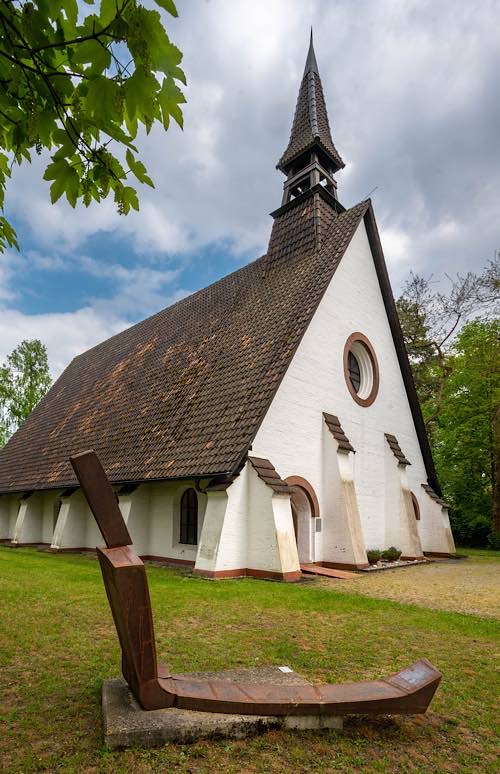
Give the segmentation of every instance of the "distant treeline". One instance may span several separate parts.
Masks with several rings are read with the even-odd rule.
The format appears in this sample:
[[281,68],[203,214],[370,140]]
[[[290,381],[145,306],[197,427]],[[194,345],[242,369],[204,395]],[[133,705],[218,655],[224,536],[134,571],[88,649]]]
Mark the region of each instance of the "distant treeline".
[[461,545],[500,547],[500,321],[498,315],[498,304],[500,297],[500,268],[498,258],[480,274],[469,273],[449,280],[448,293],[437,290],[432,282],[412,273],[397,304],[406,344],[444,498],[449,503],[451,522],[456,542]]

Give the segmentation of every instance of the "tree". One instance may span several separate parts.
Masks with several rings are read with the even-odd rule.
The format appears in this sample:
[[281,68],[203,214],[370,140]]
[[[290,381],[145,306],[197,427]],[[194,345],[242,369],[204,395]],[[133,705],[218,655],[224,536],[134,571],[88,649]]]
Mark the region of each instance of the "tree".
[[[45,170],[44,179],[51,181],[50,194],[53,204],[64,194],[73,208],[79,200],[87,206],[112,194],[121,215],[139,207],[137,192],[130,183],[131,174],[141,183],[154,186],[133,142],[142,124],[148,133],[154,122],[159,120],[167,130],[171,117],[182,127],[182,113],[179,105],[186,101],[177,83],[187,83],[179,66],[183,54],[170,42],[157,11],[147,9],[137,0],[100,0],[98,9],[86,9],[76,0],[3,0],[0,4],[0,208],[3,214],[5,190],[13,165],[31,160],[31,152],[41,153],[44,148],[51,151],[51,162]],[[0,219],[0,252],[7,246],[18,246],[15,231],[2,213]],[[172,16],[178,15],[173,0],[154,0]],[[120,161],[114,151],[126,155]],[[85,0],[91,6],[95,0]]]
[[417,274],[411,273],[396,303],[408,354],[427,429],[432,443],[442,406],[445,385],[452,372],[452,367],[448,357],[454,338],[462,325],[481,311],[486,313],[495,307],[499,297],[500,254],[488,265],[481,274],[469,273],[448,278],[450,284],[446,292],[434,288],[431,277],[427,279]]
[[489,532],[500,536],[498,492],[500,471],[500,320],[475,320],[466,324],[457,336],[449,361],[450,375],[443,389],[443,398],[439,421],[435,434],[434,455],[446,499],[450,502],[453,529],[458,541],[467,545],[483,545]]
[[7,358],[6,362],[0,367],[0,446],[4,444],[8,438],[25,420],[39,401],[47,392],[51,384],[47,353],[45,347],[39,339],[22,341]]

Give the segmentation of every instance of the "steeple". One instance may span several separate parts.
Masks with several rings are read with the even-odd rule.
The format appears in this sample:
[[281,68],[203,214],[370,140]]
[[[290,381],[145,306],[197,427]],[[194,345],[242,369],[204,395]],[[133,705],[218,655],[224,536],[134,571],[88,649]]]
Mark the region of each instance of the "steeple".
[[304,71],[304,75],[310,71],[315,72],[319,77],[319,71],[314,50],[313,41],[313,31],[311,26],[310,37],[310,43]]
[[282,204],[286,204],[294,198],[317,185],[321,185],[336,199],[336,183],[332,175],[344,167],[344,163],[332,140],[321,80],[314,50],[312,32],[311,28],[310,43],[297,103],[289,143],[277,166],[287,176]]

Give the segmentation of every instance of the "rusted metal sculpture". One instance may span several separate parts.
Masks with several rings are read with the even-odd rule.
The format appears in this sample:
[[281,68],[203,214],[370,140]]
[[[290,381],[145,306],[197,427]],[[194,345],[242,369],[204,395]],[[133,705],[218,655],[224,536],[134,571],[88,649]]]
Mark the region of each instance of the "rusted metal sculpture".
[[122,650],[122,672],[135,697],[145,710],[175,707],[189,710],[256,715],[323,715],[425,713],[442,676],[427,659],[421,659],[398,673],[376,681],[341,684],[311,685],[289,685],[249,684],[210,680],[197,680],[170,674],[167,668],[158,665],[149,590],[144,564],[131,548],[132,541],[118,506],[116,497],[95,452],[88,451],[71,458],[71,462],[106,544],[106,548],[97,548],[103,579]]

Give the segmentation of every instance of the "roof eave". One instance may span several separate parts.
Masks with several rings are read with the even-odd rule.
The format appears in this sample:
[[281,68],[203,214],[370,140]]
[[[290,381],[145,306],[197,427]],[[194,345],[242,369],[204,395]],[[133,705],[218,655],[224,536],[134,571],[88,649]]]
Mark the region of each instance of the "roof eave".
[[339,171],[345,167],[345,163],[338,152],[334,153],[324,144],[319,136],[311,137],[311,141],[300,149],[288,155],[288,147],[276,165],[276,169],[287,175],[288,167],[301,156],[311,150],[317,144],[328,157],[336,167],[335,171]]

